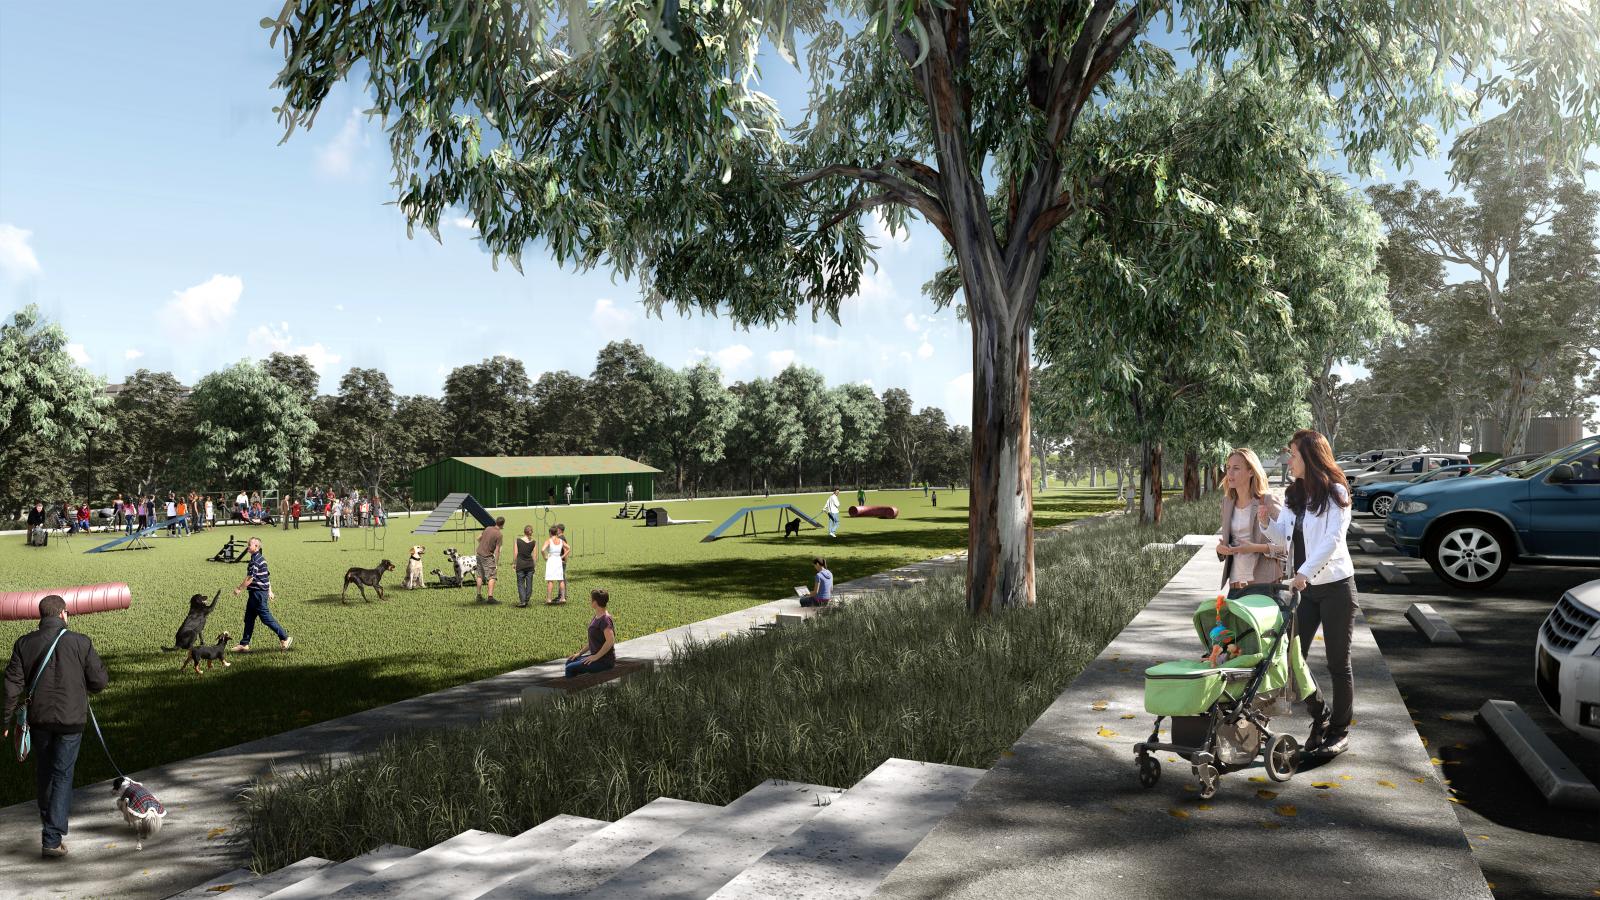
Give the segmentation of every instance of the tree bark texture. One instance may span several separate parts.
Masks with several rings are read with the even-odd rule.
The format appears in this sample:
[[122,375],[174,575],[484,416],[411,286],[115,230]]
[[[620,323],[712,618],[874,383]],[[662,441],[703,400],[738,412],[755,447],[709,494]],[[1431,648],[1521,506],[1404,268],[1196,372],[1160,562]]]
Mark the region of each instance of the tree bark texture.
[[1145,524],[1160,524],[1162,513],[1162,443],[1145,440],[1141,445],[1140,523]]
[[1030,336],[1026,327],[1012,328],[1005,321],[980,313],[973,317],[973,372],[972,455],[969,510],[968,603],[970,611],[982,615],[997,609],[1034,605],[1035,599],[1029,433]]
[[1195,450],[1189,449],[1184,451],[1183,486],[1183,497],[1186,502],[1199,499],[1201,488],[1198,455]]

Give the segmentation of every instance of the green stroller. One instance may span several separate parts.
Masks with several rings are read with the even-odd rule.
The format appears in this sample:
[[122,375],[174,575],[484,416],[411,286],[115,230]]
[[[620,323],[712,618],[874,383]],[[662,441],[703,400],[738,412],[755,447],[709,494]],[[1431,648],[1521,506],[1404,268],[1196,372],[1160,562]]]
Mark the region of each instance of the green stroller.
[[[1295,736],[1271,730],[1271,717],[1289,715],[1291,703],[1307,698],[1317,689],[1295,636],[1294,620],[1300,594],[1281,584],[1251,584],[1241,596],[1204,601],[1194,614],[1194,625],[1203,646],[1210,646],[1215,632],[1224,628],[1239,651],[1238,657],[1218,659],[1216,667],[1203,658],[1164,662],[1145,670],[1145,710],[1157,717],[1148,740],[1134,745],[1140,784],[1148,789],[1160,781],[1161,764],[1154,754],[1163,751],[1174,753],[1190,763],[1202,800],[1215,796],[1221,774],[1247,767],[1262,757],[1267,775],[1276,782],[1288,781],[1297,770],[1300,746]],[[1171,718],[1170,741],[1160,741],[1161,722]]]

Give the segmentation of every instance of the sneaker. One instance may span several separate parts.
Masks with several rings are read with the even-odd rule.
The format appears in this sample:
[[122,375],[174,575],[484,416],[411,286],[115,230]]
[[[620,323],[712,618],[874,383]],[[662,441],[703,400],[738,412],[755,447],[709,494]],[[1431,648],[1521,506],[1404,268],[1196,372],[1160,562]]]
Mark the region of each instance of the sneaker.
[[47,859],[58,859],[67,856],[69,852],[68,847],[63,843],[53,847],[41,847],[41,857]]
[[293,641],[292,635],[284,639],[281,643],[280,649],[283,651],[287,651],[292,647]]
[[237,644],[228,652],[239,653],[247,653],[251,651],[250,646],[245,644]]
[[1324,742],[1313,748],[1311,752],[1315,755],[1322,758],[1331,758],[1346,752],[1349,748],[1349,739],[1347,735],[1330,735]]
[[1326,739],[1329,722],[1328,718],[1318,718],[1313,720],[1312,726],[1303,748],[1307,752],[1315,751]]
[[484,600],[486,605],[498,605],[501,603],[496,598],[491,595]]
[[519,601],[514,605],[518,608],[527,608],[529,605],[529,603],[524,601]]
[[479,603],[483,603],[485,600],[484,596],[480,593],[475,596],[475,602]]

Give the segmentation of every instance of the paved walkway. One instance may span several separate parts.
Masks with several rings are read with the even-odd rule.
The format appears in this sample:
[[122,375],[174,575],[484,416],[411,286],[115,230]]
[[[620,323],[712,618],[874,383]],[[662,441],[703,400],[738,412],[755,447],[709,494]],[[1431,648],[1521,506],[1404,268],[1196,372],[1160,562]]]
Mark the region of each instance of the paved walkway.
[[[1260,767],[1224,775],[1216,798],[1202,803],[1189,788],[1189,767],[1162,753],[1163,777],[1147,791],[1136,780],[1132,745],[1147,736],[1152,718],[1142,710],[1143,670],[1153,663],[1199,652],[1190,619],[1197,604],[1214,595],[1222,573],[1214,553],[1203,547],[1145,610],[1102,653],[887,880],[878,896],[901,898],[1085,897],[1172,898],[1218,895],[1486,898],[1491,895],[1366,622],[1358,618],[1353,653],[1357,693],[1351,751],[1317,770],[1301,772],[1286,784],[1268,784]],[[1327,684],[1320,642],[1313,647],[1312,664],[1320,683]],[[1303,738],[1309,726],[1302,713],[1281,726]]]
[[[248,864],[248,850],[232,842],[237,793],[271,770],[295,770],[323,758],[337,760],[372,749],[397,732],[421,728],[458,727],[493,717],[518,701],[523,690],[537,680],[561,673],[563,660],[555,660],[132,774],[150,787],[170,810],[162,833],[135,852],[129,831],[114,812],[109,781],[86,785],[75,790],[68,862],[45,861],[38,858],[39,823],[36,804],[28,802],[0,809],[0,898],[69,897],[160,898],[193,886],[207,878]],[[791,597],[619,643],[619,655],[666,661],[684,641],[713,639],[773,623],[779,613],[799,611],[797,599]],[[916,583],[964,565],[965,552],[933,558],[835,586],[841,600]],[[1041,532],[1041,537],[1104,518],[1097,515]],[[100,753],[90,737],[82,753]]]

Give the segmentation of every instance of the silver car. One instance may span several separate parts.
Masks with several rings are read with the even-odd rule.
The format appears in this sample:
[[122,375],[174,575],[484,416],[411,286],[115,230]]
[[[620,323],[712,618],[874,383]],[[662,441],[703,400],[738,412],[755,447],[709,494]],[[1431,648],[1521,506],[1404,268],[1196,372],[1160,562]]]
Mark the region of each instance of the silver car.
[[1469,460],[1468,456],[1461,454],[1437,453],[1426,453],[1403,457],[1367,472],[1355,475],[1351,480],[1353,485],[1362,486],[1391,481],[1407,481],[1417,476],[1445,466],[1467,464]]

